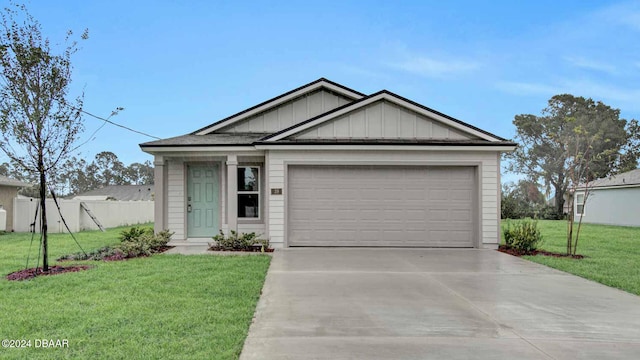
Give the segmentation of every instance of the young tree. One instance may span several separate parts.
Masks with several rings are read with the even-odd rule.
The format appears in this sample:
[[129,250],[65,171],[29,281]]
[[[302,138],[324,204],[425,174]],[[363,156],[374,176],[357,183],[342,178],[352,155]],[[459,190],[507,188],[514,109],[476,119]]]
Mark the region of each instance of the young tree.
[[[12,4],[2,12],[2,27],[0,31],[0,104],[0,128],[2,135],[0,147],[21,169],[30,174],[37,174],[40,193],[40,217],[43,257],[43,271],[48,272],[47,214],[45,204],[49,176],[54,173],[61,162],[69,156],[74,142],[83,128],[81,120],[81,112],[83,104],[83,95],[70,100],[69,91],[72,70],[71,57],[77,50],[77,42],[71,40],[72,32],[67,31],[64,48],[60,49],[53,48],[49,40],[43,36],[40,23],[30,15],[25,6]],[[86,29],[80,39],[88,39]]]

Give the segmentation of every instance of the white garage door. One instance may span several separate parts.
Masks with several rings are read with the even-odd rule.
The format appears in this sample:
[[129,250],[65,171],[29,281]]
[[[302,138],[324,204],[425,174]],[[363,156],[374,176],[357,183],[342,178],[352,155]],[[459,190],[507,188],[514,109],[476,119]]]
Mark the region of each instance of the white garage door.
[[474,247],[475,188],[474,167],[364,166],[290,166],[288,172],[288,246],[373,246],[396,247]]

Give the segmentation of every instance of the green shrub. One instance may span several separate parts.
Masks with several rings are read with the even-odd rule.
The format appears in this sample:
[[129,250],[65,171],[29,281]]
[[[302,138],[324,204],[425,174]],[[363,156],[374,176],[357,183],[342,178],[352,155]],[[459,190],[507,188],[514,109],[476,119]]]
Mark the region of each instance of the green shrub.
[[243,251],[252,250],[255,246],[260,246],[263,252],[269,248],[269,240],[259,238],[255,232],[247,233],[238,233],[232,229],[227,237],[220,229],[220,233],[212,238],[215,243],[210,245],[211,248],[217,250],[238,250]]
[[85,254],[81,253],[66,255],[58,259],[59,261],[66,260],[108,260],[128,258],[143,256],[149,256],[153,254],[161,252],[170,240],[173,233],[168,230],[164,230],[154,235],[153,228],[143,227],[134,227],[122,231],[120,235],[120,243],[116,245],[104,247]]
[[528,254],[537,249],[537,248],[542,242],[543,238],[537,226],[537,221],[528,219],[516,222],[512,227],[511,222],[508,222],[506,227],[503,232],[504,236],[505,245],[518,251],[524,254]]
[[149,227],[132,227],[128,229],[121,231],[119,238],[122,242],[127,241],[131,241],[135,239],[136,239],[144,234],[149,234],[153,235],[153,229]]
[[129,237],[126,241],[124,240],[118,245],[115,248],[121,251],[127,257],[149,256],[162,250],[167,244],[173,234],[167,230],[162,231],[157,234],[153,234],[153,230],[149,231],[145,230],[136,237]]
[[110,246],[106,246],[86,253],[80,252],[63,256],[57,259],[59,261],[63,261],[67,260],[68,261],[72,260],[76,261],[91,260],[101,260],[118,254],[118,250]]

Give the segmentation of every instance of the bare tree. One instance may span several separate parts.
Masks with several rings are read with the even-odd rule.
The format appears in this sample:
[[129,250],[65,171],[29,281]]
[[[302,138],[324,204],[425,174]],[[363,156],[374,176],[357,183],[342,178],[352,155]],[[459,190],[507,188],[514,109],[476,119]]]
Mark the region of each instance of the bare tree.
[[[83,95],[69,100],[69,90],[72,72],[71,57],[77,50],[77,41],[71,40],[72,32],[68,31],[66,35],[64,45],[52,47],[49,39],[43,37],[40,23],[31,16],[24,5],[11,4],[2,14],[2,27],[0,33],[0,128],[2,135],[0,147],[10,159],[26,172],[37,175],[39,182],[41,212],[40,217],[43,257],[43,271],[48,272],[47,216],[45,202],[47,192],[48,178],[56,173],[57,168],[73,149],[73,143],[83,129],[81,118],[83,103]],[[87,30],[80,36],[83,40],[88,38]]]

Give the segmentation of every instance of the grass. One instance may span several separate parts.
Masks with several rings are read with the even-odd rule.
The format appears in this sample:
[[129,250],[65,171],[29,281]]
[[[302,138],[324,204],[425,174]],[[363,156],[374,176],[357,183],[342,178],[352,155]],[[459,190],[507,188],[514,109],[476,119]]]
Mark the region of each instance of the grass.
[[[4,275],[24,268],[31,234],[8,234],[0,236],[0,292],[0,338],[32,340],[33,345],[36,339],[68,339],[69,347],[60,349],[44,348],[0,349],[0,359],[122,358],[203,359],[237,359],[248,330],[270,261],[269,256],[196,256],[164,255],[113,262],[73,262],[91,264],[97,266],[87,271],[40,277],[28,281],[16,282],[7,281]],[[77,234],[78,240],[87,251],[118,242],[119,228],[102,232],[85,232]],[[80,251],[68,234],[52,234],[50,239],[51,261],[62,255]]]
[[[581,232],[576,254],[585,255],[584,259],[559,258],[544,256],[524,256],[525,259],[551,267],[638,295],[640,295],[640,227],[628,227],[587,224],[582,224]],[[538,225],[544,238],[543,243],[539,248],[545,250],[560,253],[566,253],[566,221],[539,220]]]

